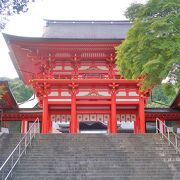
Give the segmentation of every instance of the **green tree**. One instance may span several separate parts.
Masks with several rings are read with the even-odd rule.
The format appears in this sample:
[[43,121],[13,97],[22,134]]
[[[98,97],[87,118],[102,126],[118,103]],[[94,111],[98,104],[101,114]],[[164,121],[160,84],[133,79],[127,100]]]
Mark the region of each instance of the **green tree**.
[[126,18],[128,18],[131,22],[132,20],[132,22],[136,20],[143,9],[144,5],[143,7],[143,4],[138,4],[132,3],[130,7],[129,6],[125,12],[125,14]]
[[130,29],[127,34],[125,41],[121,45],[116,48],[117,52],[117,64],[122,75],[129,79],[135,79],[139,77],[144,77],[144,82],[142,86],[142,90],[143,90],[152,86],[155,84],[160,84],[163,79],[169,76],[168,84],[168,88],[173,86],[169,86],[169,84],[173,84],[179,90],[180,86],[180,32],[179,34],[180,26],[180,5],[179,0],[149,0],[145,5],[139,4],[133,4],[127,9],[126,13],[126,17],[130,19],[134,23]]
[[5,92],[5,88],[2,84],[0,87],[0,99],[2,99],[2,98],[6,91]]
[[153,90],[151,94],[151,98],[150,96],[149,100],[147,104],[147,107],[151,107],[156,108],[154,107],[161,108],[169,106],[172,101],[174,97],[172,96],[167,96],[164,92],[164,84],[159,84],[161,85],[157,85]]
[[13,79],[5,78],[0,78],[0,80],[7,81],[8,81],[9,85],[10,88],[14,97],[18,103],[21,103],[28,100],[31,96],[32,98],[33,92],[32,88],[26,85],[18,78]]
[[35,1],[33,0],[0,0],[0,30],[4,29],[5,27],[6,22],[7,24],[8,18],[8,17],[14,14],[18,14],[26,12],[28,9],[28,5],[27,7],[28,2],[32,1],[33,2]]
[[14,78],[16,79],[9,80],[9,82],[10,88],[13,94],[13,95],[18,103],[21,103],[28,100],[31,96],[32,98],[33,92],[32,88],[24,84],[19,78]]

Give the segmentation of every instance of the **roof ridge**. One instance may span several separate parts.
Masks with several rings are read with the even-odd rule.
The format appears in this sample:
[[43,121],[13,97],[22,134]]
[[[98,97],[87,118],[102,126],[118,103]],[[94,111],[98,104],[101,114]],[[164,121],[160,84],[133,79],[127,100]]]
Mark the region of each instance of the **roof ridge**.
[[113,24],[126,23],[130,24],[132,23],[128,20],[57,20],[49,19],[45,19],[43,20],[47,22],[45,23],[61,23],[66,24],[64,23],[77,24],[75,23],[80,24],[85,24],[83,23],[87,24],[85,23],[90,24]]

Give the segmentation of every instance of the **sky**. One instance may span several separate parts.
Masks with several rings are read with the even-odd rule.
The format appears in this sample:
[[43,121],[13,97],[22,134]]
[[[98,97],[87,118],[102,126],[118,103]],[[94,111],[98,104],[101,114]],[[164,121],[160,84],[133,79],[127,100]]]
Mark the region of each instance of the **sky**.
[[[36,0],[37,2],[28,4],[29,9],[27,13],[23,13],[20,15],[15,15],[10,17],[9,21],[6,26],[4,33],[6,33],[20,36],[41,37],[43,32],[43,26],[45,25],[45,21],[42,19],[68,20],[125,20],[124,12],[128,7],[131,3],[144,3],[148,0]],[[11,61],[9,57],[8,49],[1,33],[0,36],[0,77],[5,77],[14,78],[18,76]]]

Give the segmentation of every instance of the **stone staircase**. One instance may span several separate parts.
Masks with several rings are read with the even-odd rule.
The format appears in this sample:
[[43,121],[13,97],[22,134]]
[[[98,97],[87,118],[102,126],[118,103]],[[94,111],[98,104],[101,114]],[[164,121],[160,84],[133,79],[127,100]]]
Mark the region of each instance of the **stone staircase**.
[[143,135],[125,134],[120,134],[113,135],[97,134],[79,134],[75,135],[67,134],[60,134],[38,135],[34,141],[31,148],[28,150],[27,155],[22,158],[20,164],[15,168],[12,179],[19,180],[62,180],[105,180],[157,180],[180,180],[180,174],[178,173],[180,170],[180,155],[176,154],[172,147],[168,147],[165,142],[161,139],[159,135],[149,134]]
[[2,134],[0,137],[0,168],[1,166],[10,154],[12,151],[16,146],[22,137],[24,135],[20,134],[16,133],[18,134]]

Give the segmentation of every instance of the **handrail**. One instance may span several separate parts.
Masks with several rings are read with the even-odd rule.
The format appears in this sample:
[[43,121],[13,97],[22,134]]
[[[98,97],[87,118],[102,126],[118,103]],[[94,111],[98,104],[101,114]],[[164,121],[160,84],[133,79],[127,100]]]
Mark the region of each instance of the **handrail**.
[[20,141],[11,153],[3,164],[0,168],[0,172],[2,179],[2,180],[6,180],[11,175],[12,178],[12,172],[17,163],[20,162],[20,159],[24,152],[26,155],[26,150],[29,144],[31,146],[32,139],[35,138],[36,132],[37,134],[40,128],[39,123],[39,119],[37,118],[33,124],[31,126],[27,132]]
[[[180,140],[180,137],[176,134],[175,134],[173,130],[170,132],[170,127],[166,126],[167,125],[158,118],[156,118],[156,133],[159,133],[157,132],[161,133],[163,139],[165,137],[167,139],[169,146],[170,144],[175,148],[176,152],[176,153],[180,153],[180,148],[178,146],[178,140]],[[170,136],[170,133],[173,135],[174,143],[173,140],[171,140]],[[167,130],[167,134],[166,136],[166,132]]]

